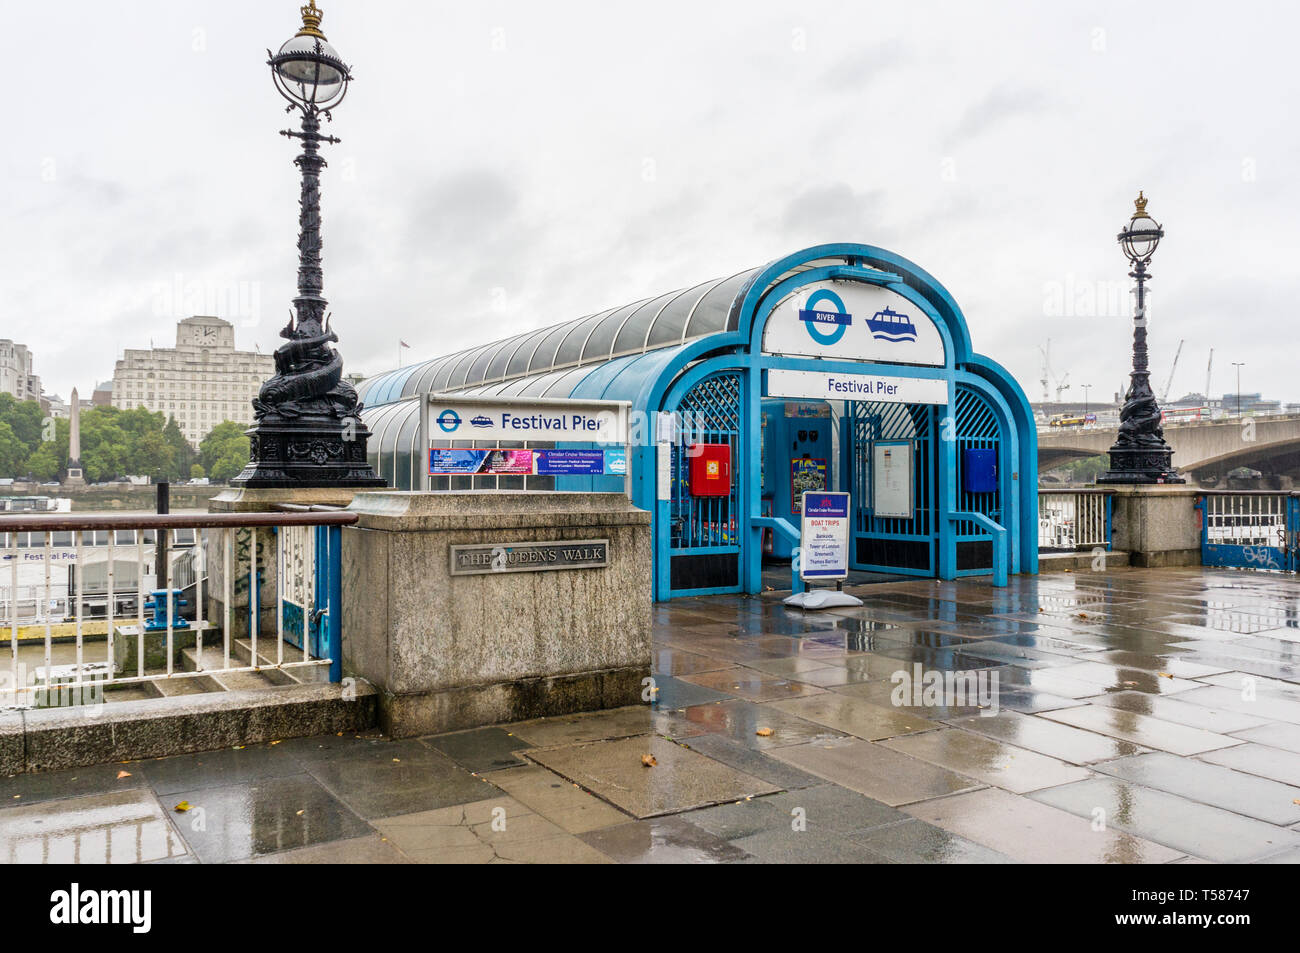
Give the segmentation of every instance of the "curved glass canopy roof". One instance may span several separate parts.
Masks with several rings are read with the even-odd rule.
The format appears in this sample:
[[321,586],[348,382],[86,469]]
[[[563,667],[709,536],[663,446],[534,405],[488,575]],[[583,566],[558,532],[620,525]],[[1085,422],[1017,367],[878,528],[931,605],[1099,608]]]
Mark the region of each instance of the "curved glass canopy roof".
[[[381,374],[363,381],[358,387],[359,397],[369,409],[424,393],[450,392],[543,395],[535,389],[552,390],[542,379],[559,372],[606,362],[615,358],[679,344],[710,334],[735,328],[730,326],[732,305],[738,294],[761,269],[750,269],[734,275],[490,343]],[[524,379],[531,381],[521,390],[487,388],[491,384],[505,385]]]

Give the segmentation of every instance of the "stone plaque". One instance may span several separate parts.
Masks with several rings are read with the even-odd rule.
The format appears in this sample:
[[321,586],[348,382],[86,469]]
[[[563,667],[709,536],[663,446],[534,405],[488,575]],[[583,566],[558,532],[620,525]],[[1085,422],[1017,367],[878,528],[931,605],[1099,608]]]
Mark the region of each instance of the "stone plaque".
[[452,576],[493,573],[600,568],[608,566],[608,539],[462,545],[450,546],[450,572]]

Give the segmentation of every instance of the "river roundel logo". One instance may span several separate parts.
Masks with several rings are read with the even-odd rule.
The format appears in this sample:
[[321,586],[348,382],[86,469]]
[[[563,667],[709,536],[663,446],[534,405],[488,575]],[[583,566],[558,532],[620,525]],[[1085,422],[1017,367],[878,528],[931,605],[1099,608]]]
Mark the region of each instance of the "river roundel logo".
[[453,432],[458,429],[462,421],[455,411],[450,409],[446,409],[440,413],[436,419],[436,423],[442,431],[449,433]]
[[[838,294],[828,289],[819,289],[810,295],[804,305],[798,312],[799,320],[803,322],[809,334],[816,343],[826,346],[831,346],[839,342],[844,336],[847,328],[852,323],[852,315],[848,313],[842,300]],[[830,304],[835,310],[817,307],[823,302]]]

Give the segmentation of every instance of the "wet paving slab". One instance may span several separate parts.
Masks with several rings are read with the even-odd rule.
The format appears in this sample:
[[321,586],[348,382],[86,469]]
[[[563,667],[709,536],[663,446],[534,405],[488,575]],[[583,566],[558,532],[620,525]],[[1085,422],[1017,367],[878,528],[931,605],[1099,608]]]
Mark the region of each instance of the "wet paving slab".
[[823,689],[801,682],[762,673],[748,668],[734,667],[713,672],[703,673],[683,677],[682,681],[755,702],[766,702],[822,694]]
[[568,833],[577,834],[628,822],[629,816],[606,802],[585,791],[579,786],[538,765],[528,765],[496,771],[490,779],[492,784],[532,811],[547,818]]
[[610,863],[609,859],[557,825],[510,797],[503,795],[470,803],[388,818],[375,825],[392,846],[415,861],[426,863]]
[[1282,826],[1300,823],[1300,788],[1192,758],[1182,758],[1163,752],[1154,752],[1093,766],[1096,771],[1127,781]]
[[744,797],[777,792],[779,787],[739,771],[658,736],[641,736],[633,738],[528,750],[526,757],[591,792],[637,818],[665,815]]
[[773,785],[777,789],[796,790],[817,785],[820,779],[763,752],[715,734],[702,734],[688,739],[683,743],[687,748],[742,773]]
[[739,698],[726,701],[687,708],[681,715],[699,730],[696,735],[708,734],[717,736],[743,746],[758,750],[845,737],[844,733],[820,724],[803,719],[768,705],[759,705]]
[[1134,691],[1154,694],[1167,695],[1202,687],[1202,683],[1188,679],[1176,677],[1172,673],[1111,665],[1098,661],[1083,661],[1054,669],[1054,674],[1099,685],[1107,691]]
[[1258,726],[1234,732],[1234,737],[1247,741],[1295,753],[1300,753],[1300,725],[1281,723],[1266,723]]
[[[703,597],[654,606],[653,690],[644,704],[399,741],[371,732],[348,733],[121,765],[0,778],[0,858],[102,862],[377,863],[705,863],[1296,862],[1300,857],[1300,627],[1300,581],[1191,568],[1017,577],[998,590],[983,579],[905,580],[851,587],[867,604],[820,613],[790,611],[769,595]],[[899,677],[917,679],[918,667],[949,682],[933,697],[898,694]],[[984,677],[992,694],[954,694],[955,677]]]
[[[202,863],[225,863],[302,847],[362,836],[372,830],[364,820],[311,776],[303,774],[231,785],[174,792],[168,796],[177,824],[191,848]],[[186,811],[177,813],[176,804],[187,804]]]
[[941,828],[914,819],[851,835],[849,839],[893,863],[914,864],[1009,864],[1014,862],[1010,857]]
[[1113,778],[1097,778],[1092,780],[1045,790],[1029,795],[1032,799],[1074,814],[1086,824],[1100,823],[1112,830],[1123,831],[1187,854],[1217,863],[1245,863],[1300,846],[1296,832],[1182,797]]
[[1300,787],[1300,753],[1251,743],[1204,753],[1198,756],[1199,760],[1230,768],[1234,770],[1279,782],[1294,787]]
[[954,720],[952,725],[1072,764],[1082,766],[1148,751],[1141,745],[1046,720],[1042,715],[1027,715],[1012,711],[1003,711],[991,716],[978,715]]
[[1140,714],[1149,715],[1161,720],[1204,730],[1233,735],[1243,730],[1269,724],[1265,719],[1238,712],[1211,708],[1175,697],[1167,697],[1131,691],[1124,691],[1092,699],[1093,703]]
[[912,713],[904,709],[875,704],[838,693],[828,693],[819,696],[776,702],[769,705],[774,709],[864,740],[876,740],[919,731],[931,730],[940,727],[939,723]]
[[183,857],[188,854],[185,843],[171,824],[156,796],[150,790],[140,788],[84,795],[0,810],[0,863],[111,864],[152,862]]
[[1028,798],[996,789],[987,789],[910,806],[906,812],[918,819],[998,851],[1020,862],[1035,863],[1165,863],[1182,857],[1184,853],[1146,838],[1111,827],[1101,831],[1094,830],[1092,820]]
[[1089,706],[1045,712],[1040,717],[1143,746],[1180,755],[1189,755],[1241,743],[1237,738],[1167,721],[1147,715],[1101,705]]
[[306,766],[307,773],[353,811],[367,820],[462,803],[482,797],[487,782],[459,765],[449,757],[417,741],[399,741],[361,756],[347,758],[337,757],[309,762]]
[[971,790],[980,786],[979,782],[940,767],[912,758],[871,742],[847,738],[837,742],[810,744],[774,749],[771,756],[824,779],[894,807]]
[[755,859],[747,851],[724,839],[694,825],[679,815],[636,821],[580,835],[582,841],[618,863],[635,864],[680,864],[745,862]]
[[[515,736],[538,748],[658,733],[667,737],[685,737],[703,730],[685,717],[684,711],[661,712],[647,705],[637,705],[595,712],[543,718],[511,724],[508,729]],[[724,697],[717,701],[730,701]]]
[[1292,701],[1285,697],[1270,695],[1262,691],[1252,696],[1247,688],[1228,688],[1215,685],[1206,685],[1206,687],[1180,694],[1180,700],[1216,709],[1220,709],[1258,717],[1274,722],[1283,722],[1294,725],[1300,725],[1300,701]]
[[1090,778],[1091,771],[1049,757],[1001,743],[989,738],[956,728],[952,728],[884,740],[880,744],[900,753],[928,762],[981,782],[1015,793],[1022,793]]
[[428,746],[446,755],[459,765],[472,773],[483,773],[526,764],[517,752],[533,746],[505,728],[490,727],[441,735],[421,740]]

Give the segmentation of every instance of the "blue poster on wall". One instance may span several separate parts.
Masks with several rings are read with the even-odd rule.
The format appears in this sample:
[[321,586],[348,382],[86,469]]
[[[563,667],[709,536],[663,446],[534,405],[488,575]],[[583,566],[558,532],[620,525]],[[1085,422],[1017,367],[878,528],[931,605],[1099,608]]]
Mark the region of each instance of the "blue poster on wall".
[[536,450],[537,474],[542,475],[600,475],[604,474],[605,451],[601,450]]

